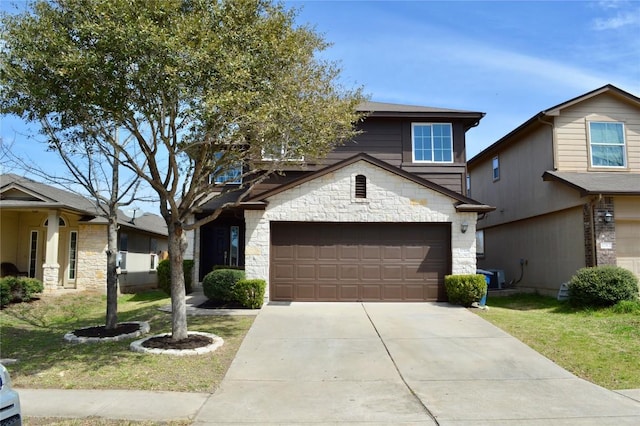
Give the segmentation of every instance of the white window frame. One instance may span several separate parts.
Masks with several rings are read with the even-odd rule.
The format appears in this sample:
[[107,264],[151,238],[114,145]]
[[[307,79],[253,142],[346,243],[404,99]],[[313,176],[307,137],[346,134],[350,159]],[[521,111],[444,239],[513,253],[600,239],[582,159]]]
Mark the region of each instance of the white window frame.
[[286,144],[281,144],[280,152],[281,158],[277,158],[266,154],[264,147],[261,152],[262,160],[265,161],[286,161],[295,162],[304,161],[304,156],[296,158],[290,158],[285,155],[287,155]]
[[[28,269],[27,273],[30,278],[35,278],[38,270],[38,258],[40,239],[39,230],[31,230],[29,237],[29,258]],[[34,245],[34,233],[35,235],[35,248]]]
[[[226,184],[242,184],[243,167],[241,163],[240,163],[233,166],[229,165],[227,169],[220,173],[213,173],[210,177],[210,182],[221,185]],[[215,156],[217,160],[224,154],[220,153],[216,153]]]
[[154,271],[157,270],[158,262],[158,255],[155,253],[150,253],[150,270]]
[[[68,262],[68,269],[67,278],[69,282],[75,282],[77,278],[78,252],[78,231],[73,230],[69,232]],[[75,256],[72,258],[72,254]],[[75,236],[75,242],[74,239],[74,234]]]
[[496,155],[496,156],[492,158],[492,177],[493,181],[496,181],[500,180],[500,165],[499,156]]
[[[624,122],[614,121],[594,121],[587,121],[588,140],[589,146],[589,156],[590,166],[593,168],[598,168],[619,169],[627,167],[626,142],[626,134]],[[612,124],[621,126],[622,134],[622,143],[594,143],[592,140],[592,124]],[[622,165],[595,165],[593,159],[594,161],[593,149],[594,145],[596,146],[617,147],[621,148],[622,158]]]
[[[434,163],[445,164],[454,162],[454,152],[453,145],[454,141],[452,123],[438,123],[416,122],[411,124],[412,163]],[[450,153],[450,160],[443,161],[434,159],[436,150],[434,144],[434,137],[433,132],[434,126],[448,126],[449,130]],[[430,140],[431,148],[431,160],[419,159],[421,160],[416,159],[416,127],[418,126],[431,127],[431,136]]]
[[485,238],[484,230],[477,230],[476,233],[475,237],[476,241],[476,257],[480,257],[481,258],[485,256]]

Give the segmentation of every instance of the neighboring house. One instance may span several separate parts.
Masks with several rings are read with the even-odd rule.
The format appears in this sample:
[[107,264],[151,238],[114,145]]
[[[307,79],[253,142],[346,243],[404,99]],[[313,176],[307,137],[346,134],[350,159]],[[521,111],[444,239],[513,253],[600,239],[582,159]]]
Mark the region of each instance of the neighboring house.
[[[81,196],[13,174],[2,174],[0,178],[0,225],[1,229],[0,256],[3,264],[12,264],[21,274],[43,280],[46,292],[61,289],[76,289],[105,291],[107,267],[107,220],[99,216],[95,202]],[[167,234],[165,222],[161,217],[149,214],[133,219],[119,212],[119,257],[120,261],[119,290],[124,293],[157,287],[156,267],[161,253],[167,250]]]
[[[482,119],[483,113],[414,106],[368,102],[359,109],[370,114],[358,125],[362,132],[354,140],[335,148],[327,158],[317,161],[306,159],[303,165],[292,163],[282,175],[273,176],[253,192],[238,208],[224,212],[218,219],[200,228],[194,235],[191,245],[200,280],[216,265],[245,266],[247,278],[261,278],[268,282],[268,299],[276,301],[423,301],[445,300],[444,275],[476,272],[475,227],[478,213],[490,211],[491,207],[466,197],[466,170],[465,133]],[[233,184],[223,186],[228,191],[202,207],[201,216],[234,197]]]
[[519,288],[535,290],[547,294],[556,294],[562,283],[567,282],[578,268],[600,265],[617,265],[627,268],[640,277],[640,98],[611,85],[603,87],[540,112],[469,161],[470,195],[497,207],[496,211],[488,214],[478,222],[479,266],[504,270],[507,282],[520,279]]

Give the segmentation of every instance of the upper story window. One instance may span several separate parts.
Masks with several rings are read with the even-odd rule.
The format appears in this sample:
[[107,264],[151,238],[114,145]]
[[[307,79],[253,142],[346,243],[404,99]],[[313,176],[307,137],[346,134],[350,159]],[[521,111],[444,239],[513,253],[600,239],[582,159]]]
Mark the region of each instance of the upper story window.
[[497,156],[492,159],[492,173],[493,181],[499,180],[500,178],[500,170],[499,157]]
[[[213,183],[218,184],[242,184],[242,164],[226,164],[223,166],[218,168],[212,175],[210,179]],[[216,161],[222,157],[222,153],[216,153],[215,155]]]
[[283,143],[282,145],[270,147],[262,150],[262,160],[269,161],[303,161],[304,157],[299,155],[294,152]]
[[589,122],[589,137],[591,156],[591,166],[596,167],[626,167],[625,154],[625,148],[624,127],[623,123],[617,122]]
[[452,127],[450,123],[412,123],[413,162],[436,162],[449,163],[453,162],[453,150]]

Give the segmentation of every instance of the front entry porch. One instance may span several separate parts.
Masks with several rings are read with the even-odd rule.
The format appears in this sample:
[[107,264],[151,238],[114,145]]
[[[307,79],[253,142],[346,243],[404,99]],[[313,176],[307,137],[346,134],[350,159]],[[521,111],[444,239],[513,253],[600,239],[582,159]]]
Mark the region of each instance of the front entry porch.
[[215,220],[203,226],[199,230],[199,246],[200,252],[198,277],[201,282],[205,275],[212,271],[215,266],[223,265],[235,267],[244,267],[245,222],[242,210],[224,212]]

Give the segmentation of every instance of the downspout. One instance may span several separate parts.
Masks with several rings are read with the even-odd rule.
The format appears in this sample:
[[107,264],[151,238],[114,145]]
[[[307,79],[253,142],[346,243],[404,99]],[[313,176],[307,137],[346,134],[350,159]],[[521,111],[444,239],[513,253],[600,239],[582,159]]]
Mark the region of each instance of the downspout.
[[551,127],[551,141],[552,145],[553,163],[553,169],[555,172],[558,168],[557,165],[558,161],[557,157],[558,157],[556,140],[555,133],[555,129],[554,122],[548,122],[543,120],[542,117],[546,114],[543,112],[538,116],[538,121],[542,124],[547,125]]

